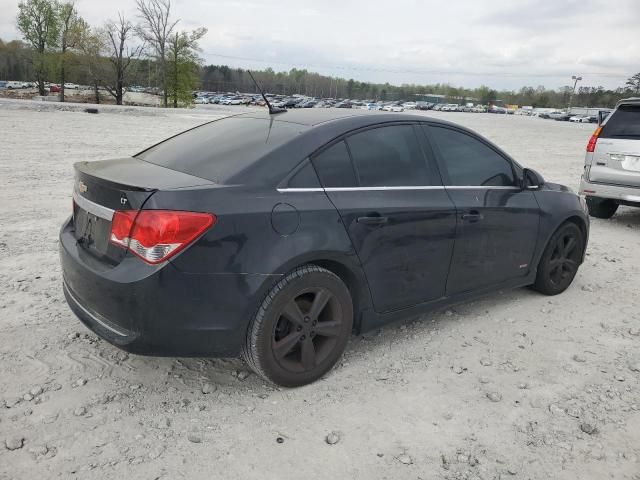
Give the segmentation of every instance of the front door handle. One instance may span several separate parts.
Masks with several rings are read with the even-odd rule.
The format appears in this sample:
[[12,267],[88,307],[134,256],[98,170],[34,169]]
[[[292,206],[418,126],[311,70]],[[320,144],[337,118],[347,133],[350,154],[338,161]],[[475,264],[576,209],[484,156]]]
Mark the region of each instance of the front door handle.
[[483,215],[479,212],[475,210],[473,210],[469,212],[462,215],[461,219],[474,223],[472,222],[477,222],[483,219]]
[[362,217],[358,217],[357,220],[358,223],[369,225],[382,225],[387,223],[388,222],[388,218],[387,217],[379,216],[364,216]]

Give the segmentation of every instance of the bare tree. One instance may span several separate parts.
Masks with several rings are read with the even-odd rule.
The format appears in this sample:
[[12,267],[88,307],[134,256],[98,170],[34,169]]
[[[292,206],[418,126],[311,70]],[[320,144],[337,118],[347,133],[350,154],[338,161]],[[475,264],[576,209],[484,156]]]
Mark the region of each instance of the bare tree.
[[53,0],[27,0],[21,1],[18,5],[17,26],[24,38],[34,49],[33,61],[40,95],[44,96],[46,93],[44,84],[47,67],[46,58],[47,50],[57,45],[58,29],[57,2]]
[[133,59],[139,57],[143,50],[143,46],[139,45],[134,47],[130,46],[134,28],[132,23],[119,13],[118,21],[108,21],[105,26],[105,33],[107,41],[107,45],[108,59],[112,68],[112,82],[107,82],[105,85],[106,90],[115,98],[117,105],[122,105],[125,89],[127,75]]
[[137,7],[142,24],[136,28],[137,33],[147,44],[151,45],[155,53],[156,58],[160,66],[163,95],[163,103],[164,107],[168,107],[167,76],[167,57],[166,59],[169,38],[179,20],[174,21],[170,20],[171,0],[136,0]]
[[59,5],[58,13],[60,32],[60,39],[59,43],[61,51],[60,62],[60,101],[64,103],[65,97],[65,78],[68,50],[76,48],[83,37],[85,32],[89,29],[88,25],[79,15],[75,7],[74,1],[70,1]]
[[632,76],[627,80],[625,85],[627,89],[636,94],[640,93],[640,73],[638,73]]

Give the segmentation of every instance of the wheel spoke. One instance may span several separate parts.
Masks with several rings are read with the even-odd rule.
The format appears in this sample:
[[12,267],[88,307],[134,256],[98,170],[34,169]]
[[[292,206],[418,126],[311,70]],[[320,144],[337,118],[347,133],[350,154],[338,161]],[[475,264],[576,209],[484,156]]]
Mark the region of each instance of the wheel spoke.
[[309,317],[313,320],[317,320],[319,316],[322,312],[330,299],[332,295],[325,289],[320,289],[316,294],[310,309],[309,313]]
[[564,244],[563,251],[563,256],[568,257],[575,247],[576,245],[576,241],[574,237],[569,237],[568,241]]
[[326,321],[324,322],[318,322],[314,328],[316,335],[327,337],[339,336],[342,330],[342,322],[338,321]]
[[316,359],[316,353],[314,344],[312,338],[308,337],[302,342],[301,355],[301,363],[305,370],[309,370],[315,367]]
[[291,322],[297,325],[304,325],[304,316],[294,298],[292,300],[287,303],[282,313],[285,318]]
[[273,352],[277,359],[281,359],[291,352],[293,348],[298,342],[302,333],[295,331],[297,332],[292,332],[282,339],[278,341],[274,342],[273,348]]

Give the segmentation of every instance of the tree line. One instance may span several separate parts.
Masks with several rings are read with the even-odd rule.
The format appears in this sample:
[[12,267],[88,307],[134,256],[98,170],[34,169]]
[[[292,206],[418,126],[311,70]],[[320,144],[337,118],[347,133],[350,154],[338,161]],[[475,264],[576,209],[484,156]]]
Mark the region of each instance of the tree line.
[[[60,100],[65,100],[64,84],[69,81],[92,86],[95,93],[95,101],[100,104],[100,92],[103,88],[121,105],[128,86],[135,85],[153,87],[161,96],[163,105],[177,107],[191,103],[193,90],[256,92],[256,88],[245,70],[222,65],[204,65],[199,55],[199,42],[207,32],[206,27],[188,31],[179,30],[179,20],[172,17],[170,0],[136,0],[137,14],[132,20],[121,14],[99,26],[91,26],[80,15],[73,0],[62,2],[58,0],[24,0],[19,3],[16,24],[24,39],[0,43],[0,79],[36,81],[40,95],[46,95],[45,82],[52,79],[61,85]],[[338,78],[300,69],[278,72],[268,68],[252,73],[267,92],[286,95],[299,94],[322,97],[381,100],[416,100],[427,94],[441,95],[449,103],[473,102],[487,104],[500,100],[506,104],[529,105],[536,107],[565,107],[574,91],[571,85],[556,89],[527,86],[517,90],[496,90],[484,85],[477,88],[456,87],[446,83],[418,85],[414,84],[393,85]],[[600,107],[612,107],[621,97],[640,93],[640,72],[616,89],[606,89],[601,86],[580,86],[573,96],[572,105]]]
[[121,106],[127,87],[142,76],[142,68],[147,67],[147,83],[151,82],[152,70],[154,82],[162,96],[162,104],[177,107],[191,101],[191,91],[198,86],[198,75],[201,62],[198,43],[207,31],[204,27],[190,31],[179,30],[179,21],[171,16],[171,0],[136,0],[137,15],[133,20],[120,13],[100,26],[91,26],[80,15],[74,1],[44,0],[24,0],[19,2],[16,24],[23,37],[22,41],[0,42],[0,76],[13,80],[36,81],[40,95],[46,95],[45,82],[53,79],[60,84],[60,100],[65,101],[65,83],[71,80],[93,86],[96,102],[100,104],[100,90],[104,88]]

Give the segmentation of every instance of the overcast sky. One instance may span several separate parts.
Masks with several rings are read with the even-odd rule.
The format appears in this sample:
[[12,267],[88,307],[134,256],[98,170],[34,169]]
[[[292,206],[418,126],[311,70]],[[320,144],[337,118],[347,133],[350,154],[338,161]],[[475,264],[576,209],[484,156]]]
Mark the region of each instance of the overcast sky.
[[[180,19],[179,28],[188,30],[204,25],[209,31],[201,45],[206,63],[223,64],[240,67],[286,70],[295,67],[366,81],[401,83],[449,83],[456,86],[475,87],[485,84],[495,88],[515,89],[524,85],[556,88],[571,83],[571,74],[583,75],[583,85],[614,87],[622,86],[629,76],[640,71],[640,0],[450,0],[370,0],[364,1],[334,0],[173,0],[173,15]],[[135,0],[76,0],[81,15],[93,25],[98,25],[121,12],[136,21]],[[7,40],[19,37],[15,24],[18,0],[0,0],[0,38]]]

